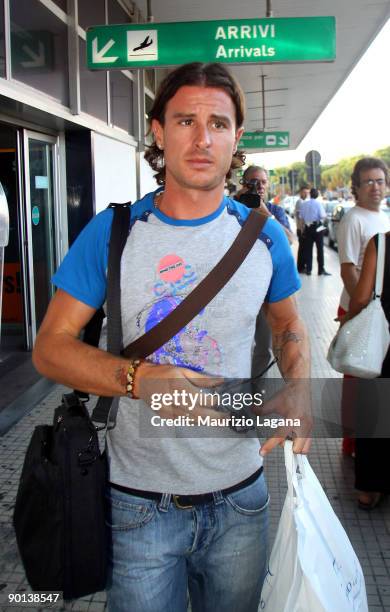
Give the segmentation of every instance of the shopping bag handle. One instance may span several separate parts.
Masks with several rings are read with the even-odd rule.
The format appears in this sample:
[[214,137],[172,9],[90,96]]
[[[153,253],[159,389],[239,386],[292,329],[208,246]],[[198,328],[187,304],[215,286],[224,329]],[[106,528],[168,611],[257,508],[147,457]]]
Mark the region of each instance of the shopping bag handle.
[[301,500],[300,498],[299,481],[300,480],[305,477],[305,466],[304,457],[300,454],[295,454],[293,451],[293,441],[286,439],[284,443],[284,455],[288,488],[288,494],[293,505],[298,505]]

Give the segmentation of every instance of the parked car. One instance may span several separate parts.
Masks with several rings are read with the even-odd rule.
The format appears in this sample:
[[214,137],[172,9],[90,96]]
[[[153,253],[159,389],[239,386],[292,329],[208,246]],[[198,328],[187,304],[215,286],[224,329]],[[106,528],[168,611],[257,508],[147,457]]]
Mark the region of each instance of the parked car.
[[323,223],[326,228],[326,230],[324,234],[326,237],[328,234],[328,225],[334,209],[339,203],[339,201],[337,200],[323,200],[322,203],[324,207],[327,216],[326,217],[323,222]]
[[327,239],[328,246],[337,249],[337,236],[340,222],[343,217],[355,204],[353,201],[343,201],[345,202],[336,203],[330,216],[327,221],[327,226],[328,230]]

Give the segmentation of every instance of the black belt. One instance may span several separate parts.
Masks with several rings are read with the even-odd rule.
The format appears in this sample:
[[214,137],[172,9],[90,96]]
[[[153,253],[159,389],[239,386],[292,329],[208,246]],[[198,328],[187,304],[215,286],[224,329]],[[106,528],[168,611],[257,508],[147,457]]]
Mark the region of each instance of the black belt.
[[[192,506],[209,502],[214,500],[214,494],[212,492],[208,493],[193,495],[178,495],[172,494],[172,499],[177,508],[184,509],[192,508]],[[164,494],[163,493],[133,489],[109,482],[110,486],[115,489],[124,493],[143,498],[155,500],[159,502],[161,501]],[[227,495],[237,491],[253,483],[263,472],[263,465],[253,474],[244,480],[228,488],[221,490],[222,495]]]

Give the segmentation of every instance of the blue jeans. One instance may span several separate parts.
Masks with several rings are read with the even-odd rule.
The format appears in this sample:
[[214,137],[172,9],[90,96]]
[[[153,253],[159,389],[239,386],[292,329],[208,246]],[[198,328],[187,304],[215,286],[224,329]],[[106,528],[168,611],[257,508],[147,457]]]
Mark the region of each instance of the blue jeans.
[[171,500],[171,494],[165,494],[160,502],[141,498],[110,488],[108,492],[108,520],[112,533],[112,540],[110,544],[110,565],[107,597],[110,612],[187,612],[189,592],[193,612],[257,612],[267,561],[268,507],[269,497],[263,473],[256,481],[244,488],[225,496],[218,492],[213,494],[213,501],[186,509],[178,509]]

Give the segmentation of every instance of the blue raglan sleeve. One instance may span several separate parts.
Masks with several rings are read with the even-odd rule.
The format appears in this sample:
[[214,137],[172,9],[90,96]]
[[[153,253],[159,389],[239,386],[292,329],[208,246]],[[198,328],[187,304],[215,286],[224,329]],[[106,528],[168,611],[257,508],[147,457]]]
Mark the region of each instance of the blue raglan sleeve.
[[52,279],[53,284],[78,300],[96,309],[102,305],[106,298],[106,278],[109,240],[113,216],[113,211],[109,209],[95,216],[82,231],[73,244]]
[[272,211],[272,213],[279,222],[280,223],[285,227],[291,231],[291,229],[290,224],[285,211],[278,205],[272,205],[271,213]]
[[268,219],[263,229],[263,235],[271,255],[273,268],[273,272],[269,288],[266,296],[265,301],[270,303],[279,301],[288,297],[300,289],[301,283],[291,249],[284,231],[276,220],[272,219]]

